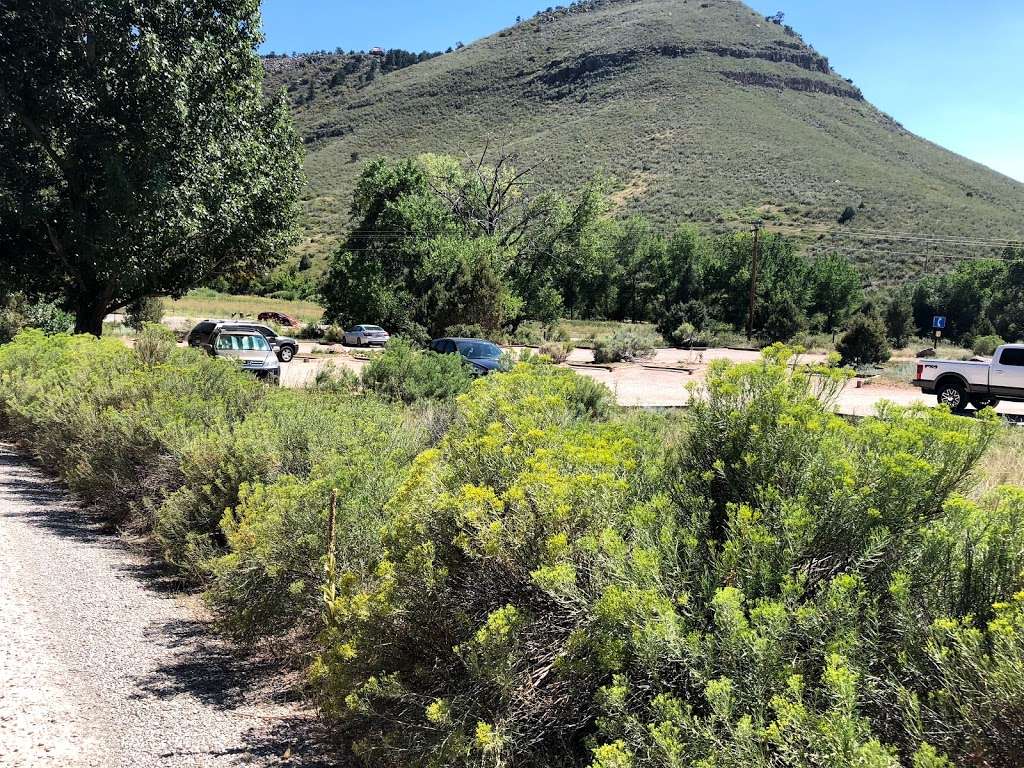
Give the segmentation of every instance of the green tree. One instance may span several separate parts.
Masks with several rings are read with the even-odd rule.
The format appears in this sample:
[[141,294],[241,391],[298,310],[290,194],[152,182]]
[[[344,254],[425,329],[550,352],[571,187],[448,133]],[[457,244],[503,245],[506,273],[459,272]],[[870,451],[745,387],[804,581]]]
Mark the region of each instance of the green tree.
[[259,3],[253,0],[187,6],[168,0],[54,3],[13,0],[0,6],[0,245],[6,260],[3,278],[37,296],[58,296],[76,314],[76,331],[100,334],[105,314],[149,295],[178,295],[217,276],[234,272],[255,273],[273,263],[288,243],[302,183],[300,147],[283,97],[266,103],[262,95],[263,68],[255,47],[261,42]]
[[896,347],[904,347],[909,343],[913,330],[912,298],[909,291],[902,290],[893,294],[886,305],[884,319],[888,340]]
[[836,346],[843,364],[854,366],[886,362],[891,356],[891,351],[887,343],[885,328],[880,318],[876,315],[859,315],[853,318],[846,332]]
[[329,317],[344,324],[372,320],[414,337],[440,333],[450,325],[477,324],[488,330],[515,330],[526,318],[552,322],[564,311],[560,289],[574,254],[595,246],[590,230],[603,212],[597,192],[588,189],[573,203],[551,193],[530,195],[526,180],[529,170],[516,170],[506,154],[490,166],[484,161],[466,169],[452,157],[428,155],[396,162],[381,159],[366,166],[353,195],[352,218],[358,223],[334,256],[322,289]]
[[810,315],[819,315],[822,319],[822,331],[834,334],[837,328],[842,327],[861,300],[862,283],[859,271],[844,257],[838,254],[830,254],[819,257],[812,262],[809,276],[811,283],[811,304],[809,309]]
[[1004,338],[1011,341],[1019,341],[1024,339],[1024,249],[1007,250],[1006,257],[1009,261],[1004,278],[996,286],[990,306],[990,319],[996,331]]

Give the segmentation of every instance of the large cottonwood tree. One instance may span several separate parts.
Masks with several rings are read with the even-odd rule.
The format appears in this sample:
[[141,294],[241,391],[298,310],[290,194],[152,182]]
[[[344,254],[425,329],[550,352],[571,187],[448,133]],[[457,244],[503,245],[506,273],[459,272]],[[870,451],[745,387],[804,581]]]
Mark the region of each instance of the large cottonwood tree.
[[0,259],[0,281],[35,295],[59,297],[76,316],[76,330],[99,334],[106,313],[149,295],[178,295],[218,275],[267,269],[287,245],[297,213],[297,199],[302,186],[301,153],[284,99],[267,101],[262,94],[263,68],[255,47],[261,42],[259,0],[6,0],[0,4]]

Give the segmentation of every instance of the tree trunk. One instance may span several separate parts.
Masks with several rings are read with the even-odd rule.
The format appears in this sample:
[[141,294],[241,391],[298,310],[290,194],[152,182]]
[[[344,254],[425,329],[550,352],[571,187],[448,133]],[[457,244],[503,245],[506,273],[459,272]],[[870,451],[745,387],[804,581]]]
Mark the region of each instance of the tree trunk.
[[83,296],[79,298],[76,309],[74,333],[79,334],[91,334],[99,338],[102,334],[104,317],[107,313],[107,308],[96,296]]

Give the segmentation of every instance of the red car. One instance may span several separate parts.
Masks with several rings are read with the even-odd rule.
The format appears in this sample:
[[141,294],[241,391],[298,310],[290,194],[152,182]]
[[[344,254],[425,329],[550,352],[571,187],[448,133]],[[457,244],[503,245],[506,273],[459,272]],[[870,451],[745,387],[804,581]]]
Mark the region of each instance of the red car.
[[267,311],[259,313],[257,319],[263,322],[272,322],[281,325],[291,327],[300,327],[301,323],[295,318],[285,313],[277,311]]

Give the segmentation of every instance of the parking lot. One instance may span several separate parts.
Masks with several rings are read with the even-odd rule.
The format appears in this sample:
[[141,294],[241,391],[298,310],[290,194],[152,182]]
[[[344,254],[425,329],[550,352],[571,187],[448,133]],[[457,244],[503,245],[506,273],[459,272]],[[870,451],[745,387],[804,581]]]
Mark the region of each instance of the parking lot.
[[[642,363],[622,363],[605,366],[592,365],[593,353],[587,349],[575,349],[566,364],[582,375],[588,376],[608,386],[615,395],[618,403],[624,406],[657,408],[684,407],[690,396],[687,385],[693,383],[700,385],[706,374],[708,363],[716,359],[726,359],[736,362],[754,362],[761,356],[757,352],[727,349],[711,349],[700,352],[672,349],[659,350],[653,358]],[[339,345],[325,345],[303,342],[300,346],[300,355],[292,362],[283,366],[282,385],[290,387],[309,386],[321,370],[337,367],[347,368],[358,373],[366,363],[366,353],[361,350],[352,350]],[[840,413],[856,416],[872,415],[879,401],[885,400],[904,405],[920,403],[932,406],[937,404],[933,396],[923,394],[911,385],[868,379],[851,381],[840,395],[837,404]],[[1024,417],[1024,403],[1002,403],[997,410],[1003,414]],[[824,361],[825,355],[803,355],[803,361]]]

